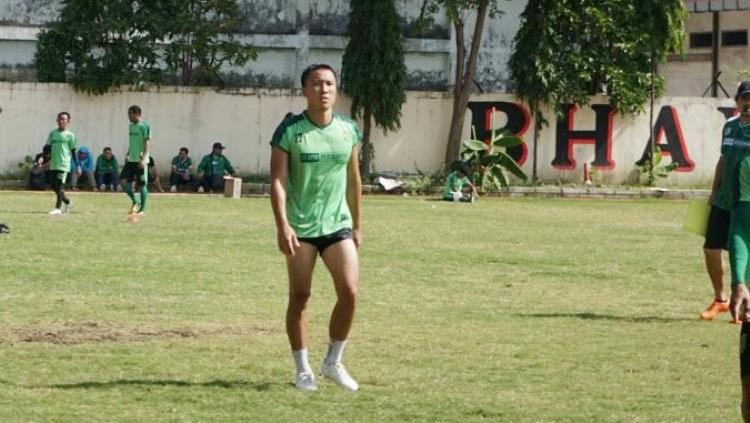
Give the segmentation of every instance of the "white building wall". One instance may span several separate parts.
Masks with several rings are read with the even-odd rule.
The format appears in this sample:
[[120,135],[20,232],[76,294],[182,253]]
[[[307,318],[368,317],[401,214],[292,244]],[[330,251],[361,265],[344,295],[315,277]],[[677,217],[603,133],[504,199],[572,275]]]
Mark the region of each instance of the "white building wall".
[[[144,118],[152,124],[154,136],[153,152],[159,168],[166,171],[172,158],[181,146],[188,146],[195,161],[209,152],[212,142],[220,141],[228,146],[226,154],[242,173],[267,173],[270,156],[269,141],[277,125],[288,111],[299,112],[304,108],[304,98],[287,90],[242,90],[222,93],[211,89],[162,88],[145,91],[119,91],[100,96],[91,96],[77,92],[64,84],[0,83],[0,173],[12,173],[23,156],[39,153],[49,131],[55,128],[55,115],[64,109],[72,114],[72,128],[81,142],[97,153],[105,146],[111,146],[118,157],[123,158],[127,142],[127,106],[139,104],[144,109]],[[404,106],[401,130],[385,135],[380,130],[374,130],[375,166],[378,171],[435,172],[441,170],[453,99],[449,94],[440,92],[409,92]],[[673,172],[665,182],[667,186],[708,186],[719,154],[720,130],[725,118],[717,107],[734,107],[734,101],[706,98],[665,97],[657,103],[657,114],[663,105],[675,107],[684,139],[686,152],[695,165],[690,172]],[[633,176],[634,164],[642,155],[649,137],[648,113],[635,117],[614,116],[612,123],[612,158],[615,164],[613,168],[600,170],[597,175],[601,182],[615,184],[626,182]],[[594,160],[593,145],[576,145],[572,150],[577,167],[565,170],[557,169],[551,164],[555,156],[556,116],[545,110],[550,126],[544,127],[539,140],[538,163],[539,177],[546,182],[571,181],[580,183],[583,164]],[[576,112],[574,130],[594,130],[594,114],[589,107]],[[518,102],[512,95],[502,94],[473,95],[472,101],[495,101]],[[533,128],[531,123],[523,137],[530,149],[523,169],[531,176]],[[336,105],[339,113],[348,114],[349,102],[344,98]],[[471,117],[468,111],[464,138],[469,138]],[[506,116],[497,112],[496,127],[502,126]],[[592,98],[594,104],[606,104],[606,98]]]

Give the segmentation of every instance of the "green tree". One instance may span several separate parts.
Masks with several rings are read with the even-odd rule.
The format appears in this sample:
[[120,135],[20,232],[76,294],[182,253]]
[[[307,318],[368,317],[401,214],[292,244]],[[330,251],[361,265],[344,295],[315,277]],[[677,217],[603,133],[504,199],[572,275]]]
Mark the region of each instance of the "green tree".
[[[38,79],[43,82],[70,82],[77,89],[97,94],[104,93],[112,87],[125,84],[163,83],[168,75],[184,69],[190,77],[180,79],[191,84],[220,82],[217,77],[219,68],[225,64],[242,66],[257,53],[234,41],[231,32],[240,10],[232,0],[63,0],[60,18],[38,36],[38,47],[35,57]],[[184,57],[173,52],[185,52],[190,64],[196,64],[198,71],[195,76],[179,60]]]
[[226,65],[242,67],[250,60],[256,60],[259,51],[251,46],[235,41],[234,34],[240,25],[240,10],[236,0],[172,0],[167,2],[170,10],[166,16],[170,16],[167,34],[169,42],[165,49],[164,59],[168,73],[179,75],[180,82],[185,85],[223,85],[220,74],[222,67]]
[[373,147],[370,140],[372,121],[386,132],[400,128],[401,108],[406,99],[404,88],[406,73],[403,38],[399,25],[399,20],[393,0],[352,0],[348,26],[349,40],[342,59],[342,84],[344,93],[352,98],[351,115],[355,118],[361,117],[364,123],[362,146],[362,172],[365,179],[369,178],[373,153]]
[[511,78],[518,96],[529,103],[535,122],[535,148],[539,130],[544,118],[539,111],[542,102],[559,111],[559,106],[565,103],[588,105],[590,95],[606,91],[610,103],[622,113],[635,114],[642,111],[652,91],[658,96],[663,92],[663,78],[654,72],[655,61],[664,61],[669,51],[681,51],[686,13],[682,0],[529,0],[523,13],[509,64]]
[[64,0],[59,20],[53,23],[38,36],[38,47],[35,58],[38,77],[41,82],[70,82],[78,89],[93,93],[103,93],[113,86],[130,83],[135,83],[145,78],[155,77],[150,68],[143,69],[150,63],[155,63],[154,50],[156,39],[144,30],[143,24],[152,18],[140,2],[96,0]]
[[[421,28],[430,22],[442,6],[454,28],[456,36],[456,63],[454,77],[452,115],[444,161],[444,165],[447,169],[453,161],[459,158],[462,142],[462,134],[468,102],[473,89],[474,80],[485,20],[487,16],[494,17],[500,14],[499,5],[499,0],[423,0],[419,21]],[[473,32],[467,55],[467,48],[464,34],[467,18],[473,12],[475,16]]]
[[[651,68],[652,60],[663,61],[669,52],[681,50],[686,12],[682,0],[529,0],[521,20],[509,66],[517,93],[531,103],[539,101],[555,106],[564,103],[587,105],[589,97],[605,88],[611,103],[621,112],[631,114],[640,112],[649,97],[652,72]],[[663,78],[655,74],[657,94],[663,90]]]

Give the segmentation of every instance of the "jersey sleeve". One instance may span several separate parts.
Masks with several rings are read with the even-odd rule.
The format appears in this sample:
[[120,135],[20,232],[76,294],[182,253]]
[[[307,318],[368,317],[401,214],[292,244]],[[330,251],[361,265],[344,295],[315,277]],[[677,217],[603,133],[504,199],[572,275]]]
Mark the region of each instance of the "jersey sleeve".
[[69,139],[69,147],[72,151],[73,150],[77,148],[77,139],[75,135],[76,134],[71,133],[71,135]]
[[222,156],[224,163],[225,170],[229,172],[230,174],[234,173],[234,169],[231,164],[229,160],[224,156]]
[[358,126],[353,122],[351,122],[352,134],[353,137],[352,144],[353,147],[359,143],[360,143],[363,137],[363,135],[360,130]]
[[50,131],[48,134],[48,136],[45,145],[51,145],[52,138],[53,132],[54,131]]
[[143,138],[144,141],[149,140],[151,139],[152,133],[151,128],[149,124],[145,122],[144,121],[142,126],[141,124],[141,130]]
[[271,145],[279,148],[284,151],[288,153],[290,150],[290,143],[287,129],[288,127],[286,119],[280,123],[274,132],[270,143]]

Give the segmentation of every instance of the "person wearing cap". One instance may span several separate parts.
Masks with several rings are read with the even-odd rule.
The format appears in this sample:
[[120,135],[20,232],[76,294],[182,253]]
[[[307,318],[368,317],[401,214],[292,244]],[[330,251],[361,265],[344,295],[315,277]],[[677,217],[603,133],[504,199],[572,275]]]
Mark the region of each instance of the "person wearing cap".
[[452,164],[453,171],[447,175],[444,187],[443,200],[454,202],[473,202],[478,195],[475,187],[469,177],[471,171],[468,165],[457,161]]
[[[715,168],[713,181],[708,201],[711,206],[708,221],[705,240],[703,247],[706,267],[713,289],[714,299],[707,309],[700,314],[701,320],[711,320],[720,314],[730,311],[730,302],[724,291],[723,274],[722,250],[728,249],[731,201],[731,178],[737,175],[739,160],[744,150],[750,147],[750,81],[745,81],[739,84],[735,98],[739,114],[727,120],[724,125],[722,131],[721,154]],[[732,319],[734,323],[739,323],[737,319]]]
[[219,142],[215,142],[212,147],[212,152],[203,157],[197,169],[199,185],[198,192],[210,191],[217,192],[222,192],[224,188],[224,176],[227,175],[237,176],[229,160],[223,155],[223,151],[226,147]]
[[[750,423],[750,349],[747,345],[750,326],[748,319],[748,303],[750,299],[746,278],[750,253],[750,80],[740,83],[735,99],[740,114],[730,119],[724,124],[721,155],[717,166],[711,194],[712,206],[706,240],[708,244],[710,232],[727,231],[724,240],[729,250],[731,277],[731,294],[728,306],[733,323],[742,323],[740,338],[740,370],[742,393],[742,413],[745,421]],[[727,216],[728,223],[718,219],[714,215],[717,209]],[[718,265],[722,264],[719,255]]]

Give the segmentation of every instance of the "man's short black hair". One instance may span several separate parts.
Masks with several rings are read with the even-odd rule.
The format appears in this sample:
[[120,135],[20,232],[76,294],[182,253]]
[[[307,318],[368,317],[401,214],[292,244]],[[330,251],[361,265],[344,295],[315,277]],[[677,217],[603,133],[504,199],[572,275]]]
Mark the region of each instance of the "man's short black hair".
[[65,115],[66,115],[69,122],[71,118],[70,113],[67,112],[67,111],[63,111],[61,112],[57,114],[57,116],[58,120],[60,116]]
[[313,64],[308,66],[303,72],[301,76],[301,82],[303,87],[305,86],[308,78],[311,73],[317,70],[321,69],[325,69],[329,70],[333,73],[336,80],[339,80],[336,72],[331,66],[327,64],[320,63],[318,64]]
[[181,152],[183,151],[186,153],[184,154],[189,154],[189,152],[188,148],[184,147],[182,147],[178,150]]
[[107,146],[108,147],[104,147],[103,152],[110,151],[111,153],[111,148]]
[[141,108],[137,105],[132,105],[128,108],[128,112],[130,113],[134,113],[140,115],[142,112]]

